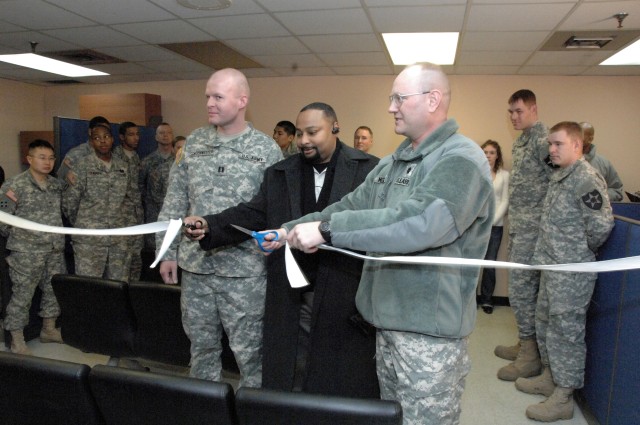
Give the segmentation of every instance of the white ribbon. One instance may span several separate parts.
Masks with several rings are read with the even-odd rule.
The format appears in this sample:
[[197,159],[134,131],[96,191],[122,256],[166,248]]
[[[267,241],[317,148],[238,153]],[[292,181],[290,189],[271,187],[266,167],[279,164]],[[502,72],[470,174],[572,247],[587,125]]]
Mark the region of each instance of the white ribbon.
[[[640,269],[640,256],[636,256],[596,262],[547,265],[530,265],[500,261],[445,257],[401,256],[372,257],[347,250],[322,244],[319,248],[337,252],[364,260],[411,264],[440,265],[456,267],[488,267],[506,269],[521,269],[578,272],[610,272],[636,269]],[[71,234],[93,236],[129,236],[156,233],[162,231],[166,231],[160,250],[151,268],[155,267],[161,260],[175,238],[181,232],[182,220],[178,219],[114,229],[85,229],[51,226],[37,223],[0,211],[0,221],[12,226],[29,230],[61,234]],[[292,254],[288,242],[285,246],[285,260],[287,276],[292,287],[298,288],[310,285],[300,269]]]
[[[473,259],[446,257],[400,256],[372,257],[343,249],[321,244],[318,248],[339,252],[343,254],[364,260],[410,264],[439,265],[461,267],[486,267],[506,269],[521,269],[578,272],[609,272],[636,269],[640,268],[640,256],[629,257],[595,262],[581,263],[572,263],[549,265],[529,265],[509,262]],[[298,288],[309,285],[290,251],[290,246],[286,244],[285,260],[287,274],[291,287]]]
[[84,229],[67,227],[51,226],[38,223],[0,211],[0,221],[9,225],[29,230],[43,232],[59,234],[84,235],[89,236],[130,236],[156,233],[167,230],[164,239],[157,257],[151,267],[155,267],[167,251],[172,241],[176,237],[180,230],[182,223],[182,219],[150,223],[146,224],[114,229]]

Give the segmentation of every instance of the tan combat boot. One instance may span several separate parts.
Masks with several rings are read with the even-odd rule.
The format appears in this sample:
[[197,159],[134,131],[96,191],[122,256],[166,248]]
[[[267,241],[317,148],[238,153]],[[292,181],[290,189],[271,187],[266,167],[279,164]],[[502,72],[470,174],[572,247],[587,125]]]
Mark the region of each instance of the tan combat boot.
[[520,350],[521,344],[520,340],[516,345],[510,346],[498,345],[494,350],[494,354],[498,357],[507,360],[511,361],[515,361]]
[[32,355],[32,353],[26,345],[24,338],[23,330],[16,330],[10,331],[11,337],[11,344],[10,349],[12,353],[27,355]]
[[573,418],[573,388],[556,387],[552,395],[545,401],[537,404],[528,406],[526,410],[526,415],[528,418],[544,422],[553,422],[559,420],[565,420]]
[[539,375],[541,372],[542,366],[538,351],[537,344],[535,339],[521,340],[521,347],[516,360],[508,365],[503,367],[499,370],[497,375],[499,379],[509,381],[515,381],[517,378],[522,377],[526,378]]
[[515,387],[520,391],[530,394],[540,394],[549,397],[552,395],[556,387],[552,377],[551,371],[549,367],[545,366],[541,375],[531,378],[518,378],[515,382]]
[[40,341],[43,343],[62,343],[63,341],[61,335],[60,329],[55,327],[56,318],[44,318],[42,327],[40,335]]

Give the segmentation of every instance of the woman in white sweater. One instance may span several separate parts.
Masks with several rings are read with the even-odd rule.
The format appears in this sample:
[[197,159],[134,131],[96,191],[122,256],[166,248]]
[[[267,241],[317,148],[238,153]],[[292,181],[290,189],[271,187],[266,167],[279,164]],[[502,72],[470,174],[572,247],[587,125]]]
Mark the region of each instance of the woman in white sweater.
[[[508,206],[508,194],[509,172],[503,169],[503,160],[500,145],[495,140],[487,140],[481,147],[484,151],[491,168],[496,206],[491,235],[485,259],[490,260],[496,260],[503,234],[503,222]],[[483,272],[479,302],[484,312],[490,315],[493,311],[493,303],[492,298],[495,287],[496,277],[495,268],[485,268]]]

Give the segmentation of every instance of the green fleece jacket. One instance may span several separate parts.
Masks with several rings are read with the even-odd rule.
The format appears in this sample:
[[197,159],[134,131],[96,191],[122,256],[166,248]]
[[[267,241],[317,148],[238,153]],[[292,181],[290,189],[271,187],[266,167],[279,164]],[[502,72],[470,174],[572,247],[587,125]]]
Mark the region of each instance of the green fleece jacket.
[[[324,210],[284,224],[288,230],[299,223],[329,219],[334,246],[367,252],[371,256],[403,255],[470,258],[480,259],[484,258],[490,234],[495,206],[489,165],[482,151],[475,142],[457,133],[458,125],[454,120],[448,120],[432,133],[414,151],[409,140],[403,141],[394,154],[384,158],[356,190]],[[363,317],[378,328],[414,332],[435,336],[458,338],[470,334],[476,321],[475,290],[480,269],[476,267],[452,267],[400,264],[366,261],[356,299],[357,306]]]

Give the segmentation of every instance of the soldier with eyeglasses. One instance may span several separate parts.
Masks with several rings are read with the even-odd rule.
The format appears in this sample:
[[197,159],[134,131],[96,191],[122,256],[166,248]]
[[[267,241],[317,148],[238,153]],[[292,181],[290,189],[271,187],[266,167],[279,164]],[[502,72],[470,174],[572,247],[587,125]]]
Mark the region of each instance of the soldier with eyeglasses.
[[[384,158],[359,187],[336,203],[323,210],[284,224],[278,241],[263,245],[267,249],[276,248],[285,239],[294,247],[308,253],[315,252],[322,243],[379,256],[401,255],[435,257],[484,258],[491,230],[494,212],[494,199],[490,169],[483,152],[475,142],[460,134],[455,120],[447,118],[451,95],[448,78],[437,65],[422,64],[408,67],[400,73],[393,83],[388,111],[395,119],[395,132],[406,137],[393,154]],[[475,293],[480,269],[476,267],[445,267],[367,261],[364,266],[355,302],[364,319],[377,328],[376,352],[377,370],[382,398],[400,401],[405,424],[459,424],[460,403],[470,365],[467,345],[476,317]]]

